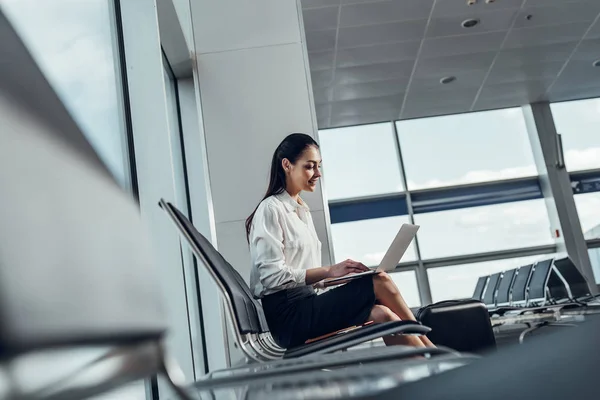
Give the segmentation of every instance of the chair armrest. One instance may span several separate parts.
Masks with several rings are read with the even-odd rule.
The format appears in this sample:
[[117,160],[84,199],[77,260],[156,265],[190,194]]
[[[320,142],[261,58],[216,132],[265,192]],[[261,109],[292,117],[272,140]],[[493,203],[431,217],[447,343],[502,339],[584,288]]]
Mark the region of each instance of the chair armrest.
[[344,333],[308,344],[288,349],[282,358],[290,358],[299,357],[310,354],[316,354],[329,353],[345,349],[368,341],[395,334],[404,334],[425,335],[432,330],[416,321],[394,321],[390,322],[375,324],[366,326],[359,329]]

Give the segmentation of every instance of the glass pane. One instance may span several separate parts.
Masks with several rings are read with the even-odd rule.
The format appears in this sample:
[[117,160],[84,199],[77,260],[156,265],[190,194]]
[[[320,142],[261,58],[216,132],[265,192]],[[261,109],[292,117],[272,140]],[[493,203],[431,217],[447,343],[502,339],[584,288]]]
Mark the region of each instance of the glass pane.
[[424,259],[439,258],[444,257],[528,247],[554,243],[550,233],[550,224],[543,199],[536,199],[527,201],[508,203],[461,209],[420,214],[415,214],[415,223],[421,226],[418,235],[421,254]]
[[475,286],[479,277],[514,268],[529,264],[539,260],[551,258],[552,254],[540,255],[482,262],[428,269],[428,274],[433,302],[451,299],[466,298],[470,298],[474,292]]
[[177,93],[177,86],[175,81],[165,65],[163,76],[166,90],[166,101],[168,114],[169,128],[169,134],[171,146],[171,154],[174,170],[174,178],[176,193],[176,199],[177,207],[187,215],[189,215],[188,211],[186,189],[185,176],[183,160],[183,155],[180,131],[179,107]]
[[397,287],[398,287],[402,295],[406,302],[409,307],[417,307],[421,306],[421,305],[416,275],[414,271],[403,271],[401,272],[397,272],[390,274]]
[[409,190],[491,181],[537,175],[534,161],[521,108],[499,110],[402,121],[397,122],[397,126],[407,177],[407,184]]
[[600,238],[600,192],[594,192],[592,193],[579,194],[574,196],[575,204],[577,209],[585,239],[593,239]]
[[595,278],[596,284],[600,284],[600,248],[594,248],[588,250],[592,267]]
[[118,70],[117,51],[113,34],[113,16],[110,0],[89,0],[84,2],[69,0],[50,1],[28,0],[1,0],[2,8],[29,49],[42,71],[80,127],[91,144],[116,178],[124,186],[129,186],[129,176],[126,153],[126,137],[122,118],[121,87]]
[[403,189],[393,130],[391,123],[384,124],[366,125],[353,127],[323,130],[319,132],[319,139],[323,161],[325,186],[329,200],[374,195],[402,191]]
[[[382,259],[397,233],[403,223],[409,223],[408,215],[366,220],[332,224],[331,229],[332,238],[336,262],[340,262],[346,259],[350,259],[361,262],[368,266],[373,267],[377,266]],[[400,262],[416,261],[416,257],[413,240]]]
[[600,123],[600,99],[575,101],[552,104],[550,105],[558,134],[562,134],[563,147],[565,155],[565,162],[566,166],[569,171],[574,171],[600,168],[600,135],[599,131]]

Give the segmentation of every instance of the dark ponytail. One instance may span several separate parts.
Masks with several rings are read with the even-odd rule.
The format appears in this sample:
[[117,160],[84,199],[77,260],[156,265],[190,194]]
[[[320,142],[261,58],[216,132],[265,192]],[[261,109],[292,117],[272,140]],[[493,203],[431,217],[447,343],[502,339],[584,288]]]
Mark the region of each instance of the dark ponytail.
[[[283,159],[288,159],[293,165],[307,148],[311,146],[319,147],[317,143],[311,136],[300,133],[295,133],[287,136],[279,145],[274,152],[271,162],[269,184],[266,193],[261,201],[271,196],[282,193],[286,187],[286,176],[282,164]],[[249,237],[253,219],[258,207],[258,205],[246,220],[245,224],[247,240],[249,241]]]

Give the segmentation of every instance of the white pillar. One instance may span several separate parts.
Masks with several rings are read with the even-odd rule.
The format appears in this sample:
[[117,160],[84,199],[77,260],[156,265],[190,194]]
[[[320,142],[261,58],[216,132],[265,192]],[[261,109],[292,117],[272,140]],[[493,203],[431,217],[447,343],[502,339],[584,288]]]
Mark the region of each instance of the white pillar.
[[[276,147],[285,136],[294,132],[302,132],[316,137],[317,132],[308,62],[299,4],[294,0],[193,0],[191,4],[192,26],[195,51],[195,75],[198,79],[208,162],[208,172],[212,196],[218,249],[247,281],[250,269],[249,251],[245,236],[244,221],[261,199],[267,187],[270,160]],[[315,193],[304,196],[312,211],[312,215],[323,246],[323,265],[330,264],[330,243],[326,228],[329,217],[320,185]],[[237,361],[237,356],[232,353],[232,362]]]
[[582,232],[580,222],[575,204],[569,175],[564,165],[564,160],[560,161],[560,153],[561,149],[557,140],[557,133],[549,103],[537,103],[522,107],[537,169],[539,174],[541,187],[553,231],[558,230],[559,236],[556,240],[558,252],[566,252],[589,282],[593,294],[597,292],[594,275],[592,270],[586,243]]

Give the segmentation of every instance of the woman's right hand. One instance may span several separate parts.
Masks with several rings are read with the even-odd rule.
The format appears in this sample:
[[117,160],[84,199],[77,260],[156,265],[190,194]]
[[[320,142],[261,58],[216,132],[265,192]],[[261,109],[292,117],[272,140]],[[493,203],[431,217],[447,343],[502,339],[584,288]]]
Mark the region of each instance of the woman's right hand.
[[363,264],[359,262],[348,259],[337,264],[330,266],[328,271],[327,278],[335,278],[345,276],[349,274],[369,271],[369,268]]

